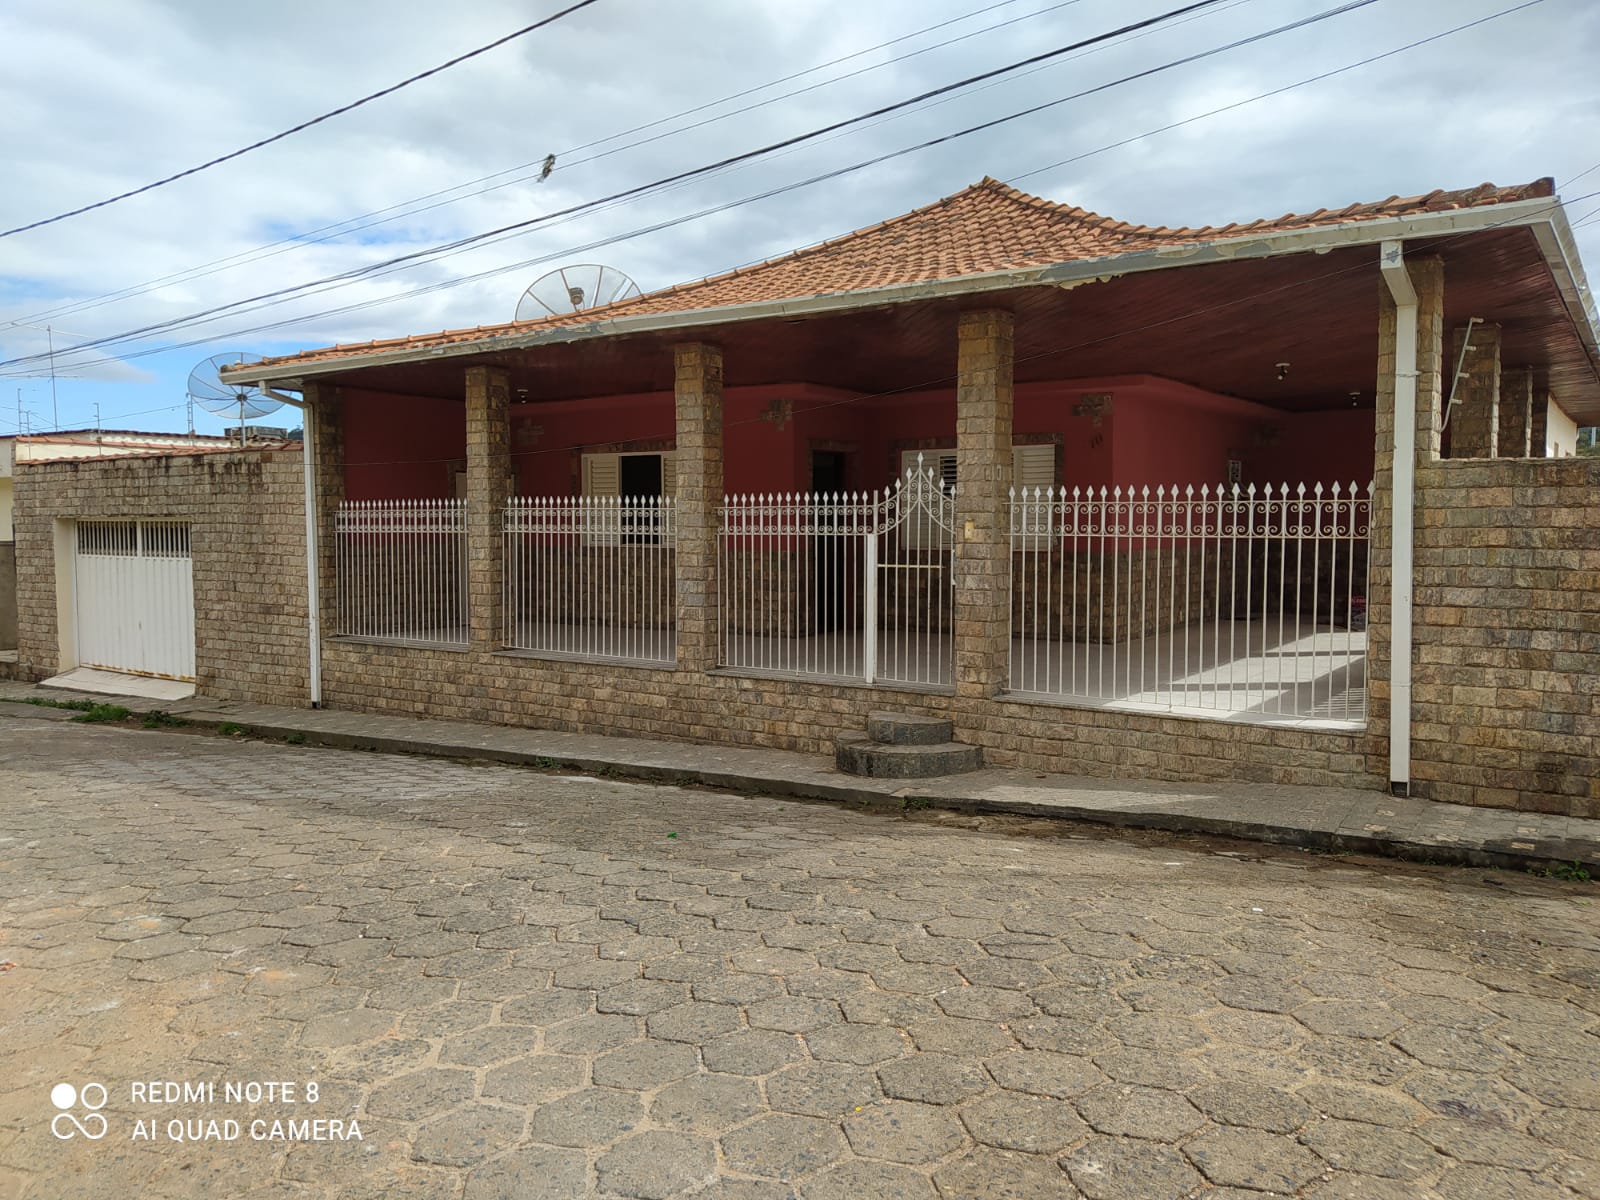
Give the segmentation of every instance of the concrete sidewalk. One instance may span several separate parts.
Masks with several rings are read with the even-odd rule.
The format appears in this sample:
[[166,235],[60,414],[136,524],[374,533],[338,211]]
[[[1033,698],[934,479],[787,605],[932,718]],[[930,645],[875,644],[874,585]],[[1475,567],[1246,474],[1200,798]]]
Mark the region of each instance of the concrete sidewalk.
[[[1247,783],[1189,784],[1109,780],[994,769],[931,780],[864,779],[839,773],[828,758],[791,752],[602,736],[407,717],[243,704],[200,697],[168,702],[96,694],[85,698],[143,713],[159,709],[199,725],[237,724],[252,733],[277,738],[299,735],[307,744],[565,769],[631,779],[699,785],[771,796],[881,807],[928,808],[1061,819],[1127,827],[1213,834],[1317,849],[1356,851],[1445,863],[1543,869],[1559,864],[1581,864],[1600,875],[1600,820],[1453,805],[1366,791]],[[0,701],[71,700],[75,693],[0,680]],[[0,705],[0,715],[57,715],[60,711],[17,704]]]

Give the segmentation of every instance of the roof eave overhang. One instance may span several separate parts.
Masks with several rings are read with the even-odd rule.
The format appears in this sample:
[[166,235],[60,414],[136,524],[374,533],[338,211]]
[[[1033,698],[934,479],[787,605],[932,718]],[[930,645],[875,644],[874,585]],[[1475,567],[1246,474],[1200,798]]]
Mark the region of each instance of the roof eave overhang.
[[1074,286],[1148,271],[1306,253],[1324,253],[1343,248],[1519,226],[1532,227],[1593,363],[1600,364],[1596,335],[1597,321],[1570,230],[1555,198],[1539,198],[1386,219],[1355,221],[1300,230],[1250,234],[1098,258],[967,275],[947,279],[737,305],[659,313],[495,335],[439,345],[423,345],[267,365],[244,364],[222,372],[231,380],[292,386],[323,376],[364,368],[492,354],[547,345],[653,333],[680,332],[735,323],[820,316],[854,310],[1037,286]]

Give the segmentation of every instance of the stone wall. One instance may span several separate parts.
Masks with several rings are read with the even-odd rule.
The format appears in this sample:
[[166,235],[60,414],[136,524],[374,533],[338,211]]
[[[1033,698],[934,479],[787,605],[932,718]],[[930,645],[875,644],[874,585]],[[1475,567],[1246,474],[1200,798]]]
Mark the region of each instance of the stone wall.
[[1365,734],[1177,718],[987,698],[678,670],[335,641],[324,649],[324,695],[329,707],[355,711],[409,713],[553,729],[831,753],[838,733],[863,728],[868,711],[887,709],[953,718],[959,739],[983,746],[990,765],[1097,776],[1191,781],[1247,780],[1305,785],[1379,786],[1366,770]]
[[197,691],[213,697],[290,705],[308,703],[303,497],[300,452],[276,450],[71,461],[18,465],[15,512],[17,540],[20,678],[38,680],[57,673],[59,667],[54,530],[56,520],[166,519],[191,522],[195,607]]
[[1414,641],[1413,794],[1440,801],[1600,817],[1600,504],[1600,459],[1498,459],[1436,462],[1418,467]]

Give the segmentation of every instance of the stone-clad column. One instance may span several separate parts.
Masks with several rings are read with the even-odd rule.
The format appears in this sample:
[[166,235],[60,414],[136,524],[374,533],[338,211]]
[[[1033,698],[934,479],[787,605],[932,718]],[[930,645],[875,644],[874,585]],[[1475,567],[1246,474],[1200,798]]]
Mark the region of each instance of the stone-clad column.
[[476,651],[494,651],[504,646],[503,603],[503,555],[502,516],[511,487],[508,374],[504,368],[477,365],[466,368],[466,461],[469,644]]
[[1530,424],[1530,439],[1529,456],[1536,458],[1547,457],[1548,419],[1550,396],[1547,388],[1535,387],[1532,396]]
[[723,498],[723,361],[720,347],[701,342],[674,345],[676,433],[676,489],[677,663],[681,670],[706,671],[718,665],[718,590],[717,567],[718,510]]
[[[1449,416],[1451,458],[1496,458],[1500,419],[1501,327],[1493,323],[1479,323],[1472,326],[1469,335],[1465,327],[1455,331],[1451,339],[1449,364],[1452,371],[1460,363],[1460,375],[1454,382],[1455,403]],[[1448,380],[1444,389],[1447,396],[1452,393]],[[1464,338],[1467,347],[1463,358],[1462,352]]]
[[338,601],[336,571],[336,513],[345,496],[344,414],[337,387],[304,383],[302,394],[308,406],[308,417],[314,454],[319,571],[320,624],[324,638],[340,633],[337,622]]
[[1530,438],[1532,426],[1533,386],[1533,368],[1527,367],[1504,370],[1501,377],[1497,457],[1530,457]]
[[1012,313],[1000,309],[964,313],[959,321],[956,432],[958,464],[954,566],[954,676],[957,695],[978,698],[993,697],[1006,686],[1009,641],[1010,571],[1010,497],[1012,459],[1014,326]]

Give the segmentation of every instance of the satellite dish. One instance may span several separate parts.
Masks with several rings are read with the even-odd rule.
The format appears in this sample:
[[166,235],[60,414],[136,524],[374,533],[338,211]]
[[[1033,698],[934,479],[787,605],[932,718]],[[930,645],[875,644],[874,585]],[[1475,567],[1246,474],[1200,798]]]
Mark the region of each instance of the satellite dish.
[[187,391],[188,398],[209,412],[227,418],[238,418],[241,448],[245,445],[245,420],[266,415],[281,407],[282,401],[266,396],[257,386],[224,381],[220,375],[221,368],[247,361],[246,354],[235,352],[211,357],[196,365],[188,376]]
[[565,266],[544,274],[524,292],[516,306],[515,321],[536,320],[600,307],[641,294],[641,290],[631,278],[616,268],[600,264],[585,263]]

